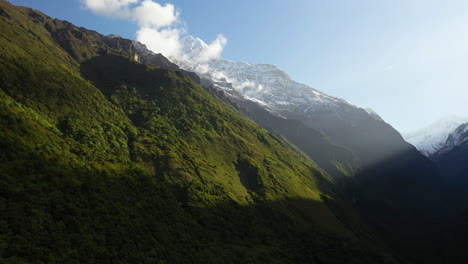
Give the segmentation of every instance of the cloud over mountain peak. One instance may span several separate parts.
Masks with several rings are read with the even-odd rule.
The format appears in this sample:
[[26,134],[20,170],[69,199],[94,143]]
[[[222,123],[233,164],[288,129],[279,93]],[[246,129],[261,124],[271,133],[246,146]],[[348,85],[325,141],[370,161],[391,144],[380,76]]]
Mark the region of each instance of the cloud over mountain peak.
[[91,10],[97,14],[120,19],[134,20],[140,27],[136,34],[136,40],[144,44],[151,50],[156,53],[160,53],[169,58],[178,61],[185,61],[190,60],[191,62],[204,63],[212,59],[221,57],[221,55],[227,42],[227,38],[220,34],[216,38],[211,44],[207,45],[204,41],[200,40],[204,45],[200,46],[196,56],[186,53],[183,44],[183,39],[187,32],[186,28],[182,22],[180,16],[180,12],[173,4],[161,4],[152,0],[82,0],[82,2],[87,9]]

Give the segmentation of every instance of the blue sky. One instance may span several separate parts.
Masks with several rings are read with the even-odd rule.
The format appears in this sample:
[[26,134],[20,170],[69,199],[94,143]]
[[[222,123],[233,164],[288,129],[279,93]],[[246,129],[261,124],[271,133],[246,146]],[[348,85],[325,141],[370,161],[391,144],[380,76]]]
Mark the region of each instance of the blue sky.
[[[177,0],[158,3],[172,3],[180,13],[180,20],[188,34],[196,36],[208,42],[213,41],[220,33],[229,39],[223,53],[224,58],[251,62],[276,64],[288,72],[294,79],[331,95],[343,98],[361,107],[370,107],[376,111],[388,122],[402,132],[413,130],[448,115],[468,116],[468,1],[462,0],[433,1],[424,0],[356,0],[352,1],[338,0],[255,0],[220,1],[216,0]],[[9,0],[15,4],[36,8],[51,16],[106,34],[115,33],[134,40],[139,27],[136,22],[96,14],[84,8],[80,0]]]

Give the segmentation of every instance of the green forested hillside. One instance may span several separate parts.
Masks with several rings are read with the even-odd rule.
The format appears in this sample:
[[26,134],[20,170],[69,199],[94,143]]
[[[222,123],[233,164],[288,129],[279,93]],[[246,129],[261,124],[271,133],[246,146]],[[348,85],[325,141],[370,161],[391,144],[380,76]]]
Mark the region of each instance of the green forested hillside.
[[231,108],[213,97],[183,73],[140,63],[134,60],[134,48],[124,39],[109,40],[95,32],[76,27],[67,22],[52,19],[37,11],[12,6],[4,0],[0,1],[0,262],[5,263],[384,263],[397,262],[366,230],[346,204],[340,200],[329,177],[309,159]]

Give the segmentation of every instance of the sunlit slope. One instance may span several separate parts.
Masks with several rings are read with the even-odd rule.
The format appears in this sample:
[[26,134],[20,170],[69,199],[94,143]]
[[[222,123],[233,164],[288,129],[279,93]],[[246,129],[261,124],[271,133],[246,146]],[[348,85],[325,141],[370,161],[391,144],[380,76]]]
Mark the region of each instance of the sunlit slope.
[[[168,175],[167,180],[173,181],[202,183],[206,185],[215,185],[233,195],[234,200],[245,204],[258,196],[272,199],[277,195],[318,199],[317,179],[324,180],[322,174],[312,163],[286,147],[282,143],[255,124],[215,100],[198,85],[179,72],[153,68],[133,61],[129,58],[111,52],[93,57],[80,64],[57,47],[55,51],[42,42],[49,36],[33,34],[26,29],[7,22],[2,35],[2,50],[7,55],[2,57],[2,88],[5,100],[16,102],[19,108],[27,108],[36,119],[49,126],[50,142],[61,140],[62,150],[68,144],[70,155],[84,157],[84,162],[90,162],[98,166],[124,167],[133,162],[161,177]],[[251,182],[242,184],[240,171],[244,171],[256,179],[247,179]],[[77,40],[74,46],[86,44]],[[16,36],[22,36],[19,40],[15,40]],[[42,152],[40,147],[35,152]]]

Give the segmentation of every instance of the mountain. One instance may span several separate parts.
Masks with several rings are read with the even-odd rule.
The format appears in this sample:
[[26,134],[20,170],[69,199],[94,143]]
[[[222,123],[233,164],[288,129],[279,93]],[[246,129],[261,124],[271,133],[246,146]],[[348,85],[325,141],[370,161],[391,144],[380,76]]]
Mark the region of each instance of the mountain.
[[458,126],[467,121],[468,119],[454,116],[450,116],[439,120],[421,129],[408,133],[404,133],[403,135],[406,141],[407,141],[413,145],[422,153],[427,156],[430,156],[438,151],[442,148],[446,141],[450,133],[454,131]]
[[261,65],[206,58],[203,53],[203,43],[195,38],[186,38],[187,58],[174,64],[162,55],[150,51],[142,44],[113,35],[108,36],[50,17],[36,10],[13,6],[4,0],[0,0],[0,228],[0,262],[5,263],[442,263],[456,263],[455,258],[462,255],[464,240],[457,239],[462,246],[449,248],[447,226],[452,226],[447,212],[437,167],[408,143],[373,111],[360,108],[294,81],[284,71],[273,65]]
[[200,39],[189,36],[183,39],[185,56],[190,59],[177,62],[184,69],[197,72],[205,83],[209,84],[222,91],[229,97],[236,99],[242,98],[256,103],[266,110],[284,118],[300,121],[307,126],[322,132],[328,136],[336,143],[352,150],[360,157],[364,165],[372,164],[407,149],[411,149],[410,145],[405,143],[399,133],[381,119],[375,112],[360,108],[351,104],[345,100],[327,95],[315,89],[292,80],[288,74],[275,65],[263,64],[255,64],[218,59],[214,59],[201,62],[194,60],[207,45]]
[[233,106],[210,93],[194,80],[196,76],[180,69],[161,55],[152,53],[142,54],[141,48],[133,42],[116,36],[106,36],[61,20],[53,19],[38,11],[12,5],[4,0],[0,1],[0,262],[5,263],[373,263],[406,263],[405,258],[392,250],[367,226],[341,192],[337,183],[312,160],[279,136],[265,130]]
[[[440,218],[444,213],[443,191],[439,188],[441,181],[436,165],[405,141],[395,129],[385,122],[373,111],[358,107],[342,99],[333,97],[291,79],[287,73],[273,65],[231,61],[220,58],[209,60],[196,60],[206,45],[202,40],[194,37],[186,37],[183,41],[187,60],[175,61],[181,68],[198,73],[204,86],[211,87],[211,94],[219,94],[271,132],[284,137],[313,159],[330,174],[334,177],[347,199],[353,201],[354,206],[368,225],[394,249],[416,261],[421,261],[425,263],[442,261],[441,245],[435,242],[443,235]],[[399,227],[389,230],[388,226]],[[435,254],[428,255],[428,251]]]

